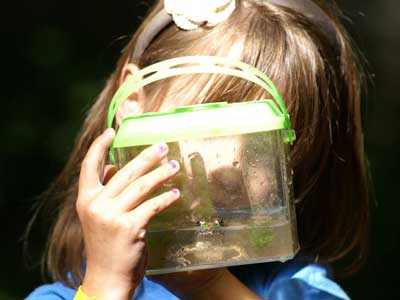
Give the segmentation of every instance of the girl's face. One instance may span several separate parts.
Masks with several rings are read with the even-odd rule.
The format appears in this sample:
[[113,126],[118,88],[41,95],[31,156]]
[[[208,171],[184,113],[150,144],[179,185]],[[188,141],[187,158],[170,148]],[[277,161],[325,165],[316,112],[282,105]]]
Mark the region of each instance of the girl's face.
[[[218,208],[246,209],[256,207],[265,206],[266,195],[276,194],[276,181],[271,171],[278,162],[270,162],[268,155],[262,155],[253,152],[256,147],[261,148],[257,143],[259,138],[252,135],[240,135],[184,140],[177,143],[169,143],[170,151],[166,160],[173,159],[180,161],[182,176],[179,181],[189,188],[189,194],[193,203],[193,208],[205,201]],[[268,163],[261,164],[262,160]]]
[[[228,136],[195,140],[194,139],[187,143],[180,143],[184,164],[184,168],[187,172],[189,179],[194,178],[197,174],[202,175],[202,169],[206,175],[208,192],[216,207],[223,207],[240,208],[257,207],[265,205],[265,200],[267,195],[272,196],[276,194],[276,179],[272,171],[277,167],[280,168],[278,160],[272,160],[268,153],[263,151],[264,144],[259,135],[250,134],[248,135]],[[253,152],[258,147],[259,149]]]
[[[260,199],[265,198],[265,196],[271,188],[271,182],[272,178],[270,170],[264,167],[251,168],[248,163],[250,159],[246,153],[246,146],[243,146],[243,140],[242,136],[226,136],[228,137],[211,138],[195,140],[191,140],[190,143],[180,143],[180,150],[183,164],[182,169],[185,173],[189,181],[195,183],[202,180],[207,180],[204,186],[208,187],[208,193],[213,202],[215,207],[226,207],[227,204],[231,207],[247,207],[259,204]],[[144,104],[146,100],[145,96],[139,93],[126,100],[121,106],[117,114],[117,120],[118,124],[121,122],[122,118],[131,115],[140,114],[144,112]],[[185,98],[181,95],[166,95],[158,111],[163,112],[169,111],[179,106],[187,105],[188,102],[177,103],[171,99],[181,99],[181,101],[189,101],[202,96],[193,89],[190,89]],[[189,97],[190,91],[193,91],[193,95]],[[137,70],[136,66],[131,71]]]

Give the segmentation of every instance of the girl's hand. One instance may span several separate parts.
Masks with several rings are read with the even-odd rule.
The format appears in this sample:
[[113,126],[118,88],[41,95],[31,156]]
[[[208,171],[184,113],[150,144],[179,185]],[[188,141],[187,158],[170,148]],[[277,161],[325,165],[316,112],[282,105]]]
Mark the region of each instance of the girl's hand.
[[168,151],[167,144],[155,145],[146,149],[114,175],[108,182],[103,184],[99,179],[104,177],[100,174],[105,154],[114,136],[114,130],[108,129],[94,141],[82,163],[79,181],[79,188],[76,206],[82,228],[85,248],[86,270],[82,286],[82,290],[89,296],[94,296],[102,300],[118,300],[131,299],[135,289],[143,278],[147,262],[147,255],[145,241],[146,226],[153,217],[177,201],[179,194],[177,190],[164,193],[145,202],[149,194],[174,176],[179,171],[179,164],[175,161],[164,164],[153,171],[149,172],[155,166],[164,160]]

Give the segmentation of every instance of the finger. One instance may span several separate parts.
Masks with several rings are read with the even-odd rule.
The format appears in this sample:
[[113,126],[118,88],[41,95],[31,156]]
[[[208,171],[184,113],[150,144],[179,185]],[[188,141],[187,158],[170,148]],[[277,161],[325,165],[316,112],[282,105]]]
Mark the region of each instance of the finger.
[[149,147],[144,150],[136,157],[127,164],[113,176],[103,191],[107,197],[116,197],[131,183],[152,169],[156,164],[160,163],[161,159],[167,154],[168,150],[168,146],[165,144],[156,144],[150,147]]
[[144,202],[133,210],[128,213],[128,216],[137,228],[145,228],[148,224],[152,218],[172,205],[179,199],[180,193],[178,189],[172,189],[172,190],[164,193],[147,201]]
[[80,187],[87,188],[94,188],[99,186],[100,180],[100,171],[102,164],[104,160],[105,154],[112,141],[114,137],[115,133],[114,129],[109,128],[103,132],[103,134],[97,137],[90,147],[83,161],[81,166],[80,181]]
[[180,168],[179,163],[173,160],[152,171],[141,177],[132,183],[123,191],[121,193],[118,198],[118,203],[124,211],[128,211],[133,209],[136,207],[147,198],[149,194],[158,188],[177,174]]

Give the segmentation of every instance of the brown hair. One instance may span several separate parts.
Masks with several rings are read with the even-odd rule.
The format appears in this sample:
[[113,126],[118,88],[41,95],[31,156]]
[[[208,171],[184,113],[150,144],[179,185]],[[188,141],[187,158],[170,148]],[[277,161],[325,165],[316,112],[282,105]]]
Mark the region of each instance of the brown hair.
[[[285,99],[297,137],[291,152],[291,164],[294,171],[294,188],[297,212],[299,238],[303,253],[317,257],[322,262],[334,262],[351,255],[351,259],[346,271],[355,271],[365,257],[369,211],[360,112],[361,83],[362,75],[359,61],[349,38],[338,19],[340,11],[335,7],[322,6],[336,27],[340,49],[333,50],[326,36],[303,15],[290,9],[265,2],[239,0],[237,8],[226,21],[214,27],[187,31],[180,30],[173,24],[166,27],[152,42],[138,61],[132,61],[131,55],[138,35],[146,25],[149,19],[162,8],[162,0],[156,3],[126,47],[105,87],[89,111],[66,166],[47,193],[48,205],[57,209],[57,216],[49,238],[47,256],[47,267],[54,280],[60,280],[69,285],[79,285],[83,275],[83,244],[80,225],[75,208],[80,165],[91,143],[106,127],[106,115],[111,98],[117,89],[123,66],[131,61],[141,68],[165,59],[187,55],[227,55],[232,46],[240,44],[242,48],[239,59],[260,69],[272,79]],[[155,111],[159,109],[162,101],[167,102],[178,94],[187,92],[186,87],[204,92],[202,97],[173,105],[220,101],[234,102],[261,99],[265,92],[252,84],[243,80],[222,75],[197,75],[170,79],[155,83],[144,90],[146,96],[145,111]],[[213,89],[206,89],[206,84],[212,79]],[[66,277],[69,271],[72,277],[73,283]],[[161,91],[167,96],[161,97],[157,94]]]

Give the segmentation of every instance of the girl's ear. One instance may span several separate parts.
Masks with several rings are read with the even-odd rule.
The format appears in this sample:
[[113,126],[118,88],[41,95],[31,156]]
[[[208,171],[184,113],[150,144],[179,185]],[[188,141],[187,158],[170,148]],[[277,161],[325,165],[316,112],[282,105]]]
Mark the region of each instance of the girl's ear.
[[[139,114],[143,113],[143,105],[139,104],[139,95],[140,91],[136,91],[130,95],[120,106],[116,115],[116,121],[118,125],[119,125],[123,118],[132,115]],[[135,64],[129,63],[125,64],[118,79],[118,86],[120,86],[129,78],[130,78],[140,70]]]

